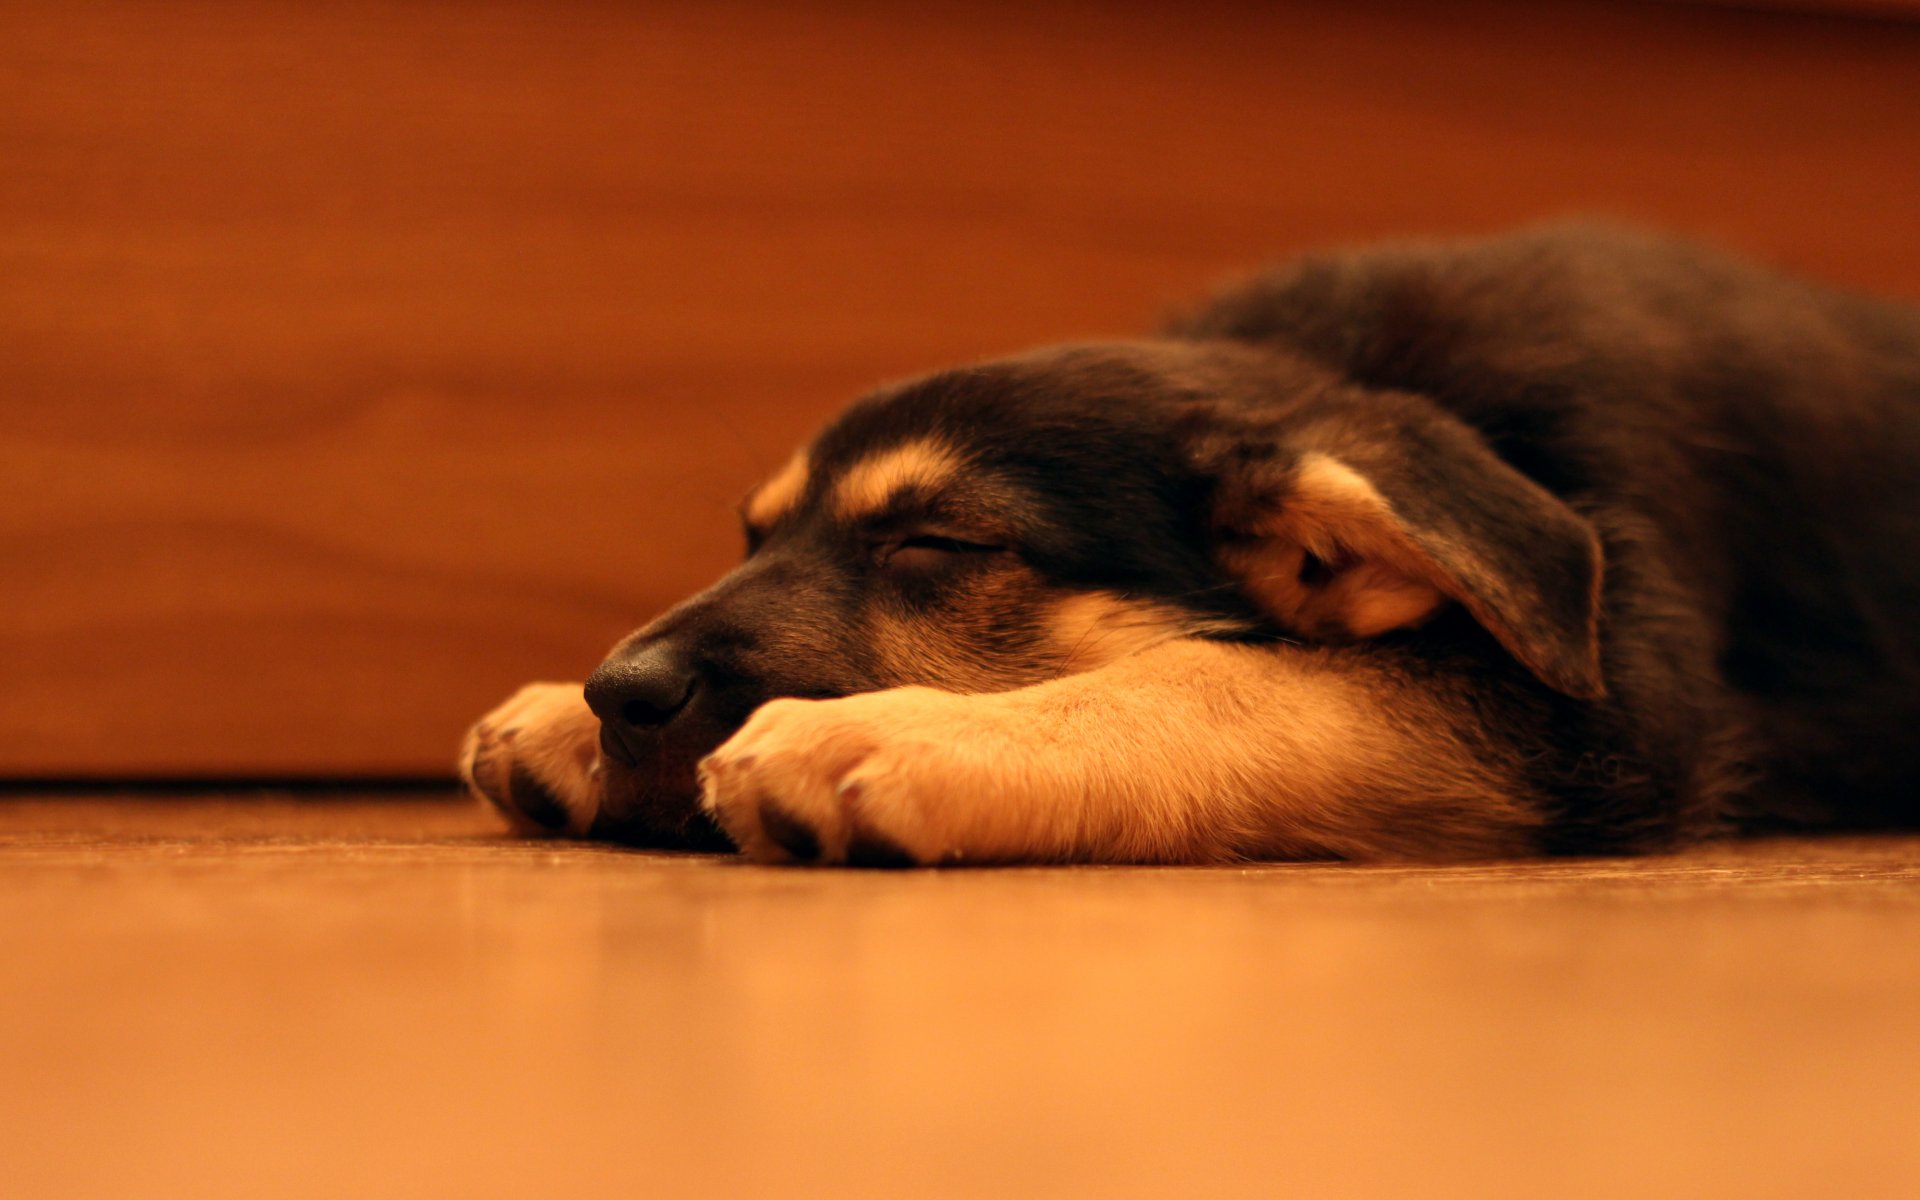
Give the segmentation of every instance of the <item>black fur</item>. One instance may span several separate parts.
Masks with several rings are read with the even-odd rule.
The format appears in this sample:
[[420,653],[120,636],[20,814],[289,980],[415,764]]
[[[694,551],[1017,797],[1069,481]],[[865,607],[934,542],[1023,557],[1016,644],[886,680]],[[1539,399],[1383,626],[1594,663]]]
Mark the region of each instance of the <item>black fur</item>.
[[1314,259],[1236,290],[1174,327],[1176,337],[1238,339],[1293,348],[1362,385],[1420,393],[1481,434],[1500,456],[1578,509],[1602,535],[1607,564],[1603,645],[1611,699],[1595,707],[1569,706],[1548,725],[1561,767],[1549,781],[1564,799],[1554,849],[1603,848],[1641,840],[1643,829],[1694,832],[1723,818],[1909,824],[1920,815],[1906,733],[1920,716],[1914,624],[1920,608],[1920,317],[1912,310],[1791,280],[1680,241],[1619,230],[1552,228],[1470,245],[1414,247]]

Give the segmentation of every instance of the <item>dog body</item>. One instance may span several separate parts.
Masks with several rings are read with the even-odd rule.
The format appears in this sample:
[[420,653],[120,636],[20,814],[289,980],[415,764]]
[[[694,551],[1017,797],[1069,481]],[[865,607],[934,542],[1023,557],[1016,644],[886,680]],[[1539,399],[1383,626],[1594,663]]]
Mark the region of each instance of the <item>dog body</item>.
[[1653,850],[1742,825],[1910,823],[1920,816],[1905,736],[1919,722],[1920,314],[1775,275],[1683,242],[1611,229],[1548,227],[1485,242],[1411,245],[1311,258],[1233,287],[1147,341],[1067,346],[934,375],[867,396],[744,503],[750,555],[739,569],[623,642],[584,686],[536,684],[476,726],[463,759],[467,780],[524,826],[659,844],[738,847],[759,860],[887,864],[1038,861],[1186,862],[1279,857],[1448,857]]

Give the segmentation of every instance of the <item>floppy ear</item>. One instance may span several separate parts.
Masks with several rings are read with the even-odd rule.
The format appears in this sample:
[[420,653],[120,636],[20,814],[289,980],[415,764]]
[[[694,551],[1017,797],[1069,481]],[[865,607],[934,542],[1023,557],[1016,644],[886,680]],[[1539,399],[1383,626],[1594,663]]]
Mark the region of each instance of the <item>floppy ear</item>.
[[1310,635],[1367,637],[1420,623],[1450,599],[1460,604],[1515,658],[1543,682],[1568,696],[1591,700],[1605,695],[1597,642],[1602,556],[1596,531],[1566,504],[1500,460],[1470,429],[1460,426],[1405,430],[1375,446],[1372,439],[1347,439],[1339,449],[1277,449],[1271,456],[1240,450],[1217,482],[1214,512],[1220,559],[1257,603],[1284,626]]

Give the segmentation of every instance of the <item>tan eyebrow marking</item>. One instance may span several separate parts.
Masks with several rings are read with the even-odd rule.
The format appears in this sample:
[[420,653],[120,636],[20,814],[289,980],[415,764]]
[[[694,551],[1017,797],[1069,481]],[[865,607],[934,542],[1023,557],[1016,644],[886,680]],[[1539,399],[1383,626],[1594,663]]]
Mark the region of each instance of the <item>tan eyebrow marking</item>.
[[805,450],[795,454],[782,469],[750,493],[741,512],[748,525],[763,529],[791,510],[806,488],[810,475],[810,464]]
[[959,455],[951,448],[930,437],[905,443],[858,462],[839,479],[834,490],[834,510],[845,519],[873,513],[883,508],[904,489],[910,487],[934,488],[958,472],[962,464]]

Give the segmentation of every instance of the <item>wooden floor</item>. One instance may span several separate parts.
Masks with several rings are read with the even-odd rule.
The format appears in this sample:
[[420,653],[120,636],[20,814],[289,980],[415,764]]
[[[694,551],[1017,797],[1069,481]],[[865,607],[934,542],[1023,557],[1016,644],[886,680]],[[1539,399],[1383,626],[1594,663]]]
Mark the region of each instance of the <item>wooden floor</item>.
[[1100,869],[884,874],[754,868],[735,861],[508,841],[476,810],[438,798],[14,798],[0,801],[0,1151],[8,1197],[1079,1196],[1914,1196],[1920,1186],[1920,838],[1754,843],[1663,859],[1434,868],[1295,866],[1210,870]]

